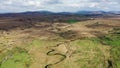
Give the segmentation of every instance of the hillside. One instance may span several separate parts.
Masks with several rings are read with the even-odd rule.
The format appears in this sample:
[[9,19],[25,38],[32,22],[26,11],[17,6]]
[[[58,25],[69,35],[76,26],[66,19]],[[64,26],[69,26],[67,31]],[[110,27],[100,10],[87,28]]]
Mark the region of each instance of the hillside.
[[[94,19],[91,19],[91,15],[90,17],[78,16],[71,15],[65,16],[59,15],[57,17],[53,17],[57,15],[51,15],[53,18],[46,16],[42,19],[45,19],[44,21],[42,20],[41,22],[42,17],[37,16],[32,18],[31,16],[29,17],[21,18],[24,16],[20,17],[12,17],[14,18],[8,17],[1,17],[0,20],[0,68],[74,68],[119,68],[120,66],[120,58],[119,60],[120,54],[119,50],[120,48],[120,30],[119,15],[116,19],[116,16],[109,17],[106,16],[104,19],[98,17]],[[63,21],[58,21],[59,17]],[[50,19],[56,19],[58,20],[54,21]],[[45,21],[47,19],[51,20],[49,21]]]

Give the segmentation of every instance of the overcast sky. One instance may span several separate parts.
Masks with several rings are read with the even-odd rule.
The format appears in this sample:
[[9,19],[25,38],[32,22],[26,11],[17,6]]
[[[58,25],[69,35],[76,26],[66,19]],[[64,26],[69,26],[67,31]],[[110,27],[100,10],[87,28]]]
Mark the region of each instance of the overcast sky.
[[18,12],[33,11],[43,11],[47,10],[47,11],[62,12],[74,12],[78,11],[87,10],[94,11],[92,10],[96,11],[100,10],[109,11],[120,11],[120,0],[0,0],[0,13],[13,12]]

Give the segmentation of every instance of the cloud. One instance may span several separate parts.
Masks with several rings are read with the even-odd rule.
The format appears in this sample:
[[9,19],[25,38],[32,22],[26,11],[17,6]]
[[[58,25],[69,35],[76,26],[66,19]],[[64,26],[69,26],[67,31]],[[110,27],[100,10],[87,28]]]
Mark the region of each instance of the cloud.
[[43,2],[45,2],[45,4],[50,4],[48,5],[53,4],[51,5],[55,4],[59,4],[63,3],[59,0],[48,0]]
[[113,10],[120,11],[120,0],[0,0],[0,12],[19,12],[30,11],[34,11],[45,10],[58,12],[67,11],[74,12],[72,11],[87,10],[95,10],[93,11],[97,10],[95,11],[100,10],[111,11]]

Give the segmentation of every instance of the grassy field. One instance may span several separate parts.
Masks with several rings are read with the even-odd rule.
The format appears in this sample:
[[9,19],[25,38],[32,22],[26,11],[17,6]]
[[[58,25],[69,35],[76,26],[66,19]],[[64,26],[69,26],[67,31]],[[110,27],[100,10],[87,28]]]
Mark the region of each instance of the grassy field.
[[77,68],[81,67],[82,68],[93,68],[91,67],[96,68],[107,68],[107,66],[108,66],[106,61],[108,60],[109,56],[109,47],[108,46],[104,46],[95,38],[85,38],[87,39],[77,40],[71,44],[74,45],[75,45],[77,49],[75,53],[75,58],[77,54],[77,60],[76,58],[75,63],[77,63],[79,67]]
[[79,22],[80,21],[74,19],[72,20],[68,20],[67,23],[72,24]]
[[2,54],[1,58],[0,59],[1,63],[0,66],[1,64],[0,68],[28,68],[29,67],[31,62],[30,57],[30,56],[25,49],[17,48],[17,47],[13,49]]
[[120,66],[120,50],[119,52],[120,48],[120,28],[115,28],[112,30],[108,32],[110,33],[105,36],[101,38],[101,39],[103,43],[104,44],[108,45],[112,47],[110,53],[111,51],[111,56],[113,60],[113,62],[114,68],[119,68]]

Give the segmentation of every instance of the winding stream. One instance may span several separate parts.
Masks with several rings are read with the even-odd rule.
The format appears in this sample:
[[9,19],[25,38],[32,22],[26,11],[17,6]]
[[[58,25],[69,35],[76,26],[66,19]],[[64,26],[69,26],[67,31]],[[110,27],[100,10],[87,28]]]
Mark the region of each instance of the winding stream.
[[[52,49],[46,53],[48,56],[52,56],[57,55],[61,56],[62,58],[56,62],[52,63],[46,65],[45,68],[51,68],[51,66],[59,63],[65,60],[66,59],[66,55],[59,53],[60,52],[54,53],[57,51],[54,49]],[[61,45],[61,44],[65,44],[64,43],[60,43],[55,46],[50,46],[53,47],[57,47]]]
[[[55,53],[56,51],[55,49],[52,49],[52,48],[50,49],[50,51],[47,52],[46,55],[48,55],[48,56],[55,56],[55,55],[58,55],[61,56],[62,58],[56,62],[48,64],[45,66],[45,68],[51,68],[51,66],[55,65],[56,64],[60,63],[60,62],[64,61],[67,57],[66,54],[63,54],[58,52],[57,53]],[[54,46],[50,46],[50,47],[57,47],[63,44],[66,44],[71,42],[77,40],[77,39],[69,40],[69,41],[65,41]],[[67,48],[66,46],[65,46]],[[79,38],[78,38],[79,39]],[[68,50],[69,50],[69,49]]]

